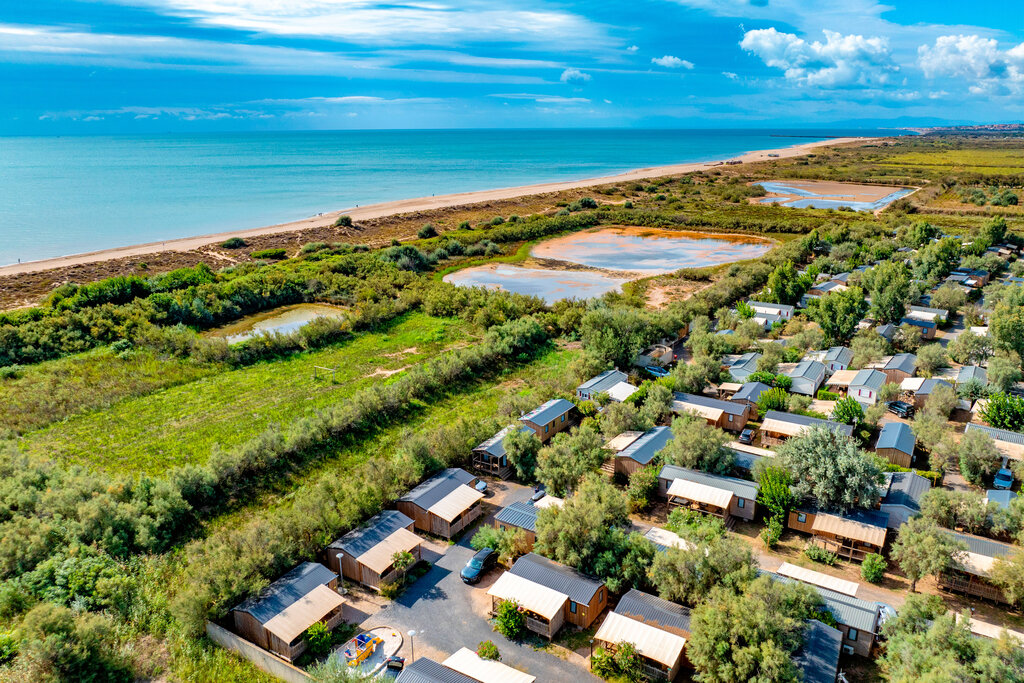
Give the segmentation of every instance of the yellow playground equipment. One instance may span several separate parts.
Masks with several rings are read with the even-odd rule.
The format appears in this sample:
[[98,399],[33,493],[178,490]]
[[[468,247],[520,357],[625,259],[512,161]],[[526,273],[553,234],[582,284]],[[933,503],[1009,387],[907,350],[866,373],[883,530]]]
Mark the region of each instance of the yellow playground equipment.
[[367,658],[375,652],[376,648],[384,642],[380,637],[367,634],[361,634],[349,641],[344,651],[348,666],[358,666],[364,662]]

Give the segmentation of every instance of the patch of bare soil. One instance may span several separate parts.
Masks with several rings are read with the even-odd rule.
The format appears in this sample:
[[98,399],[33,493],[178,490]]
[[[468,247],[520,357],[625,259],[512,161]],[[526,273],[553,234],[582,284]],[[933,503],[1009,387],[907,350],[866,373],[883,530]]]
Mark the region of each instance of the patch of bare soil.
[[403,356],[418,353],[418,348],[414,346],[393,353],[383,354],[385,357],[394,358],[402,357]]
[[412,366],[405,366],[395,369],[378,368],[365,376],[369,378],[372,377],[382,376],[387,377],[401,372],[407,369]]

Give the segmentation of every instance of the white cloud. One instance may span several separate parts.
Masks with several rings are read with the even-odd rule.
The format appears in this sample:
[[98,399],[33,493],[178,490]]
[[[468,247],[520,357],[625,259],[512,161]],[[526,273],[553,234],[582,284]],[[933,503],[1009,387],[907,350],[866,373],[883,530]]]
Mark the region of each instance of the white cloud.
[[626,50],[630,52],[637,52],[640,48],[636,45],[632,45],[626,48]]
[[824,43],[817,41],[810,43],[793,34],[779,32],[774,28],[747,31],[739,46],[760,58],[767,66],[783,69],[786,79],[802,85],[832,88],[877,85],[888,83],[891,73],[899,70],[893,60],[886,38],[843,34],[826,30]]
[[538,103],[564,105],[590,104],[591,100],[587,98],[577,97],[566,97],[554,95],[522,93],[495,93],[487,96],[503,99],[520,100],[530,100]]
[[588,74],[576,68],[566,68],[561,74],[560,81],[564,83],[573,82],[585,82],[591,80],[591,76]]
[[724,71],[722,75],[731,80],[736,80],[738,79],[738,75],[736,73],[732,72]]
[[668,68],[684,68],[691,71],[695,66],[692,62],[670,55],[664,55],[663,57],[657,58],[652,58],[651,62],[657,65]]
[[948,35],[937,38],[933,45],[921,45],[918,50],[918,63],[927,79],[949,78],[961,83],[968,83],[971,94],[997,93],[1004,89],[1014,93],[1024,92],[1024,43],[1004,51],[1000,49],[996,40],[974,35]]

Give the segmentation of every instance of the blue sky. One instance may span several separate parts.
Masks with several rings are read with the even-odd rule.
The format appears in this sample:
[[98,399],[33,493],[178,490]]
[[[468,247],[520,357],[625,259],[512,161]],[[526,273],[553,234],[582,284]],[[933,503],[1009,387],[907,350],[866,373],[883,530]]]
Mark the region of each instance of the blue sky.
[[824,125],[839,122],[1018,122],[1024,120],[1024,24],[1015,1],[896,0],[887,6],[871,0],[589,0],[522,0],[500,3],[477,0],[414,0],[385,3],[357,0],[0,0],[0,134],[74,134],[157,131],[494,127],[746,127]]

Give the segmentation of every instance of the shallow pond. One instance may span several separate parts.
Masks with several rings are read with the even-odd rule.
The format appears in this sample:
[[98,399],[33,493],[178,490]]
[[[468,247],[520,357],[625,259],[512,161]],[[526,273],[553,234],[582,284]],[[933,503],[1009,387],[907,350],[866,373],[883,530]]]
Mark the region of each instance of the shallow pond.
[[877,191],[893,190],[873,199],[870,194],[860,191],[864,186],[851,186],[848,193],[837,183],[824,184],[821,191],[784,182],[767,181],[759,183],[767,192],[784,196],[762,198],[759,203],[776,203],[787,207],[802,208],[837,209],[845,206],[858,211],[873,212],[882,209],[898,199],[909,195],[916,190],[912,188],[868,188]]
[[459,270],[444,277],[444,281],[463,286],[480,286],[540,297],[550,304],[558,300],[570,298],[583,299],[597,297],[609,291],[618,291],[628,279],[612,277],[602,272],[531,268],[502,264],[488,264]]
[[699,268],[760,257],[772,248],[772,242],[757,237],[738,235],[712,235],[703,233],[641,228],[605,228],[593,231],[585,231],[546,241],[535,246],[530,253],[533,257],[565,261],[609,270],[637,273],[643,276],[673,272],[683,268]]
[[248,316],[228,325],[208,331],[208,336],[225,338],[231,344],[266,333],[287,333],[295,331],[315,319],[322,317],[343,317],[345,310],[334,306],[323,304],[308,304],[307,303],[281,307]]

